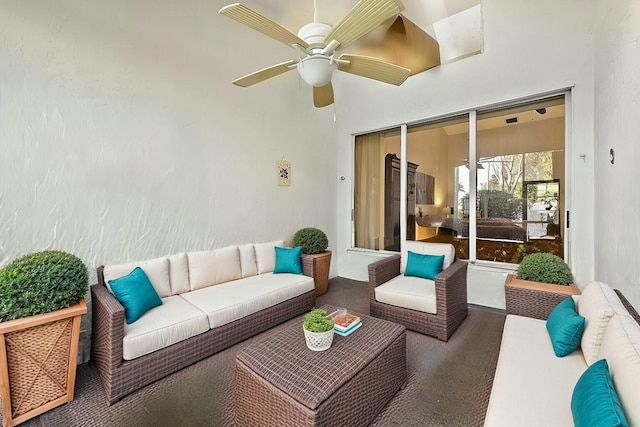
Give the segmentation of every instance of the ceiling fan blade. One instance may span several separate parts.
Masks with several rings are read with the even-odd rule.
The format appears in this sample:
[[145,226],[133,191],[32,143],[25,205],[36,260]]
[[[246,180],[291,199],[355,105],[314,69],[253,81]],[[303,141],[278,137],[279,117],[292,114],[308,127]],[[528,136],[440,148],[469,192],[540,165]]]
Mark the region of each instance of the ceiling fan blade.
[[398,0],[361,0],[337,23],[325,38],[325,44],[327,45],[333,40],[339,41],[340,45],[336,50],[342,49],[373,30],[390,18],[394,17],[404,10],[403,4]]
[[330,105],[334,103],[334,95],[331,81],[325,85],[320,87],[313,87],[313,92],[314,106],[318,108],[324,107]]
[[220,9],[218,13],[228,17],[268,36],[289,46],[297,44],[306,49],[310,46],[307,43],[291,32],[274,21],[239,3],[234,3]]
[[[376,58],[364,56],[348,54],[342,54],[338,61],[339,66],[338,69],[345,72],[396,85],[400,85],[407,79],[410,74],[411,70]],[[343,59],[350,62],[347,64],[342,63]]]
[[260,82],[279,75],[292,69],[293,69],[297,61],[291,60],[258,71],[242,77],[233,81],[232,83],[238,86],[247,87]]

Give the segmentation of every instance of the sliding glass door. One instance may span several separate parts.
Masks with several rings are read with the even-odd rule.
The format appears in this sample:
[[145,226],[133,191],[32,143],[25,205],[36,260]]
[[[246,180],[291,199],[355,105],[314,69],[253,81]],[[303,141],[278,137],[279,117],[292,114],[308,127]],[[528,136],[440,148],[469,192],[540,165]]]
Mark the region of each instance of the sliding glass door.
[[[355,206],[354,213],[355,247],[376,250],[399,251],[402,239],[453,243],[459,258],[518,263],[526,253],[549,252],[563,257],[564,251],[565,133],[564,95],[501,108],[481,110],[440,120],[408,125],[404,137],[401,128],[357,136],[355,140]],[[401,173],[404,165],[406,173],[403,186]]]

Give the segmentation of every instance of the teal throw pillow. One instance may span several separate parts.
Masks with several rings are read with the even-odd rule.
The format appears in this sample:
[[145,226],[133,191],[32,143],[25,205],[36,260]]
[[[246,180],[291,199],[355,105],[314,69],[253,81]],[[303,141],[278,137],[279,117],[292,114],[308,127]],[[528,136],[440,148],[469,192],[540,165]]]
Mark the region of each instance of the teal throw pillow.
[[126,323],[131,324],[152,308],[162,305],[162,301],[153,287],[147,276],[140,267],[136,267],[129,275],[114,279],[108,282],[112,292],[118,301],[123,305],[125,312]]
[[302,249],[301,245],[293,248],[289,248],[275,247],[276,254],[276,258],[274,270],[274,274],[285,273],[302,274],[301,253]]
[[575,385],[571,401],[571,409],[574,421],[575,427],[629,427],[621,405],[613,384],[606,359],[600,359],[587,368]]
[[408,251],[407,262],[405,270],[405,276],[414,276],[434,280],[437,275],[441,272],[445,255],[431,255],[421,254],[410,251]]
[[576,350],[580,343],[585,324],[585,318],[579,315],[576,310],[574,301],[572,297],[567,297],[552,310],[546,322],[546,326],[553,346],[554,352],[557,357],[563,357],[571,353]]

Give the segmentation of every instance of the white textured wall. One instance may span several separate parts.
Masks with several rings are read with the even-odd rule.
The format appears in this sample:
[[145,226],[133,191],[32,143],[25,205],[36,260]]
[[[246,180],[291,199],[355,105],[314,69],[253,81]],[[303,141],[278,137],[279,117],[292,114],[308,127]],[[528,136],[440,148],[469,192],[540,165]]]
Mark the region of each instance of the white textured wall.
[[[300,226],[318,226],[328,233],[331,248],[336,247],[336,203],[335,126],[331,109],[313,109],[310,90],[292,75],[244,90],[230,84],[231,79],[282,60],[277,44],[216,13],[227,1],[169,1],[3,0],[0,4],[0,230],[0,266],[25,253],[52,248],[70,251],[85,261],[94,282],[96,265],[144,259],[183,251],[213,248],[238,243],[290,239]],[[284,157],[292,163],[292,187],[277,187],[276,161]]]
[[[621,0],[614,2],[597,2],[598,25],[596,29],[595,58],[595,151],[594,155],[595,171],[595,279],[606,282],[621,290],[636,308],[640,307],[640,264],[638,260],[638,243],[640,239],[640,224],[638,212],[640,169],[637,164],[640,157],[640,48],[640,2],[633,0]],[[612,166],[609,161],[609,148],[615,149],[615,162]]]
[[[353,161],[351,139],[352,134],[446,114],[476,107],[549,92],[574,86],[571,164],[570,175],[572,191],[569,196],[571,203],[572,250],[570,261],[578,283],[583,285],[594,277],[593,194],[593,46],[592,41],[593,1],[568,0],[559,2],[554,0],[526,1],[483,0],[484,53],[410,77],[400,88],[379,84],[368,84],[350,76],[341,76],[336,89],[348,94],[338,106],[339,121],[338,138],[338,173],[351,178]],[[350,233],[351,179],[339,185],[338,203],[339,275],[367,280],[367,255],[350,253]],[[487,298],[481,293],[486,286],[486,295],[499,295],[506,273],[502,271],[491,274],[490,270],[484,269],[469,276],[470,286],[480,291],[477,297],[470,295],[470,301],[499,307],[505,305],[502,298]],[[586,152],[586,162],[578,156]]]

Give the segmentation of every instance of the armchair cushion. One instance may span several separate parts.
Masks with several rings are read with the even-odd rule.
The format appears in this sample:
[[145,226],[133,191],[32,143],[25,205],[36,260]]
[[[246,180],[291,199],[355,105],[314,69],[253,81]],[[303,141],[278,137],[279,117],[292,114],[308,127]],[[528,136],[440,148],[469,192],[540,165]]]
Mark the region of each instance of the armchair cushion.
[[441,272],[445,255],[430,255],[418,254],[408,250],[408,257],[405,274],[407,276],[414,276],[432,280]]
[[409,251],[419,254],[434,255],[444,255],[442,270],[446,270],[453,262],[455,258],[455,249],[453,245],[446,243],[430,243],[418,241],[406,241],[402,244],[400,267],[400,273],[405,274]]
[[435,282],[432,280],[411,276],[400,275],[375,288],[375,300],[379,302],[399,307],[406,308],[432,314],[437,314],[437,310],[435,286]]

